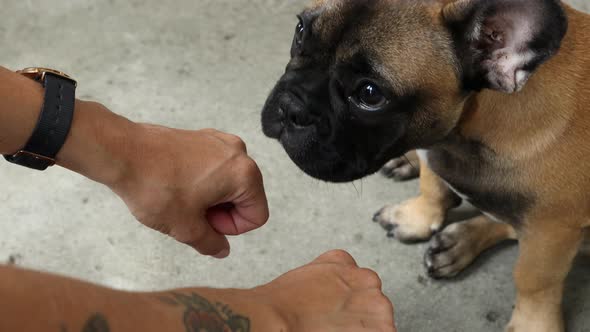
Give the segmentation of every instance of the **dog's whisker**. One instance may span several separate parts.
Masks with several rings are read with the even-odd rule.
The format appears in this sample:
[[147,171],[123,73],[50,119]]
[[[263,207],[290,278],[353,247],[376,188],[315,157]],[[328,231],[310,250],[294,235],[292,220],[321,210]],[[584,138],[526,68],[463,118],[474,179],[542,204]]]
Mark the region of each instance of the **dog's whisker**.
[[358,198],[362,198],[363,194],[363,186],[364,182],[362,178],[360,181],[360,185],[361,189],[360,192],[361,190],[361,196]]
[[358,197],[361,197],[362,194],[359,191],[355,183],[356,182],[351,182],[351,183],[354,188],[356,192]]

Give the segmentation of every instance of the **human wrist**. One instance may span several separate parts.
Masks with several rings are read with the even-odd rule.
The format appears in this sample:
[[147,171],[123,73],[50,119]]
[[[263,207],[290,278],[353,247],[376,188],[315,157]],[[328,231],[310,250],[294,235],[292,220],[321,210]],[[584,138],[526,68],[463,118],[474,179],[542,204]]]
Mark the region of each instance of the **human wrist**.
[[[230,326],[234,327],[230,331],[273,332],[278,331],[289,332],[285,321],[267,299],[256,289],[228,289],[195,288],[147,294],[155,304],[162,304],[166,308],[165,315],[168,319],[172,312],[183,324],[187,324],[186,317],[201,318],[210,318],[217,317],[219,325],[214,326],[220,328]],[[194,330],[195,326],[185,326],[186,330]],[[239,329],[239,328],[247,325],[249,329]]]
[[128,169],[128,156],[131,144],[137,125],[131,121],[112,112],[99,103],[76,100],[74,119],[67,139],[56,159],[57,164],[85,176],[90,179],[109,186],[120,181]]

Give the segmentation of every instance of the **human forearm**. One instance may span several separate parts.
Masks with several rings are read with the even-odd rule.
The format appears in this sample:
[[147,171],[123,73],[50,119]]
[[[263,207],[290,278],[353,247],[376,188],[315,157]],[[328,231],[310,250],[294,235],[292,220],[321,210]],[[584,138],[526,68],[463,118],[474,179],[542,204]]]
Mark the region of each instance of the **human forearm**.
[[132,143],[137,125],[129,120],[110,111],[99,103],[76,100],[74,118],[69,136],[62,149],[58,154],[56,160],[57,164],[83,175],[93,180],[109,186],[119,181],[125,175],[129,159],[133,157],[128,150],[132,149]]
[[[142,330],[144,325],[148,327],[156,323],[152,319],[157,318],[161,322],[167,319],[165,313],[154,314],[158,307],[150,302],[145,298],[131,293],[122,293],[73,280],[36,272],[7,267],[0,267],[0,307],[4,317],[0,322],[0,331],[69,331],[98,331],[103,332],[119,330],[123,331]],[[108,325],[111,329],[100,329],[92,330],[83,328],[86,324],[101,325]],[[137,324],[133,329],[127,324],[133,321]],[[123,325],[128,328],[122,330]]]
[[[256,290],[244,290],[190,289],[153,293],[134,293],[117,291],[66,278],[9,267],[0,267],[0,310],[3,314],[3,318],[0,322],[0,331],[40,331],[71,332],[158,331],[182,332],[189,331],[229,331],[233,332],[266,331],[280,331],[283,323],[279,316],[255,294]],[[211,324],[201,327],[202,322]]]
[[[131,122],[109,111],[100,104],[76,100],[74,119],[68,136],[63,147],[57,157],[57,163],[102,183],[113,182],[122,171],[121,165],[124,159],[126,140],[132,126]],[[0,143],[0,154],[13,154],[23,147],[31,135],[38,121],[44,98],[44,90],[41,84],[5,68],[0,67]]]
[[[262,226],[268,220],[268,208],[260,171],[257,165],[247,154],[245,144],[239,137],[213,130],[188,131],[135,123],[110,111],[101,104],[76,100],[71,127],[63,145],[55,159],[58,164],[108,186],[123,199],[137,219],[146,225],[193,247],[203,254],[223,258],[229,254],[229,244],[224,235],[238,235]],[[41,84],[6,69],[0,68],[0,132],[0,153],[13,154],[24,147],[37,123],[45,95]]]

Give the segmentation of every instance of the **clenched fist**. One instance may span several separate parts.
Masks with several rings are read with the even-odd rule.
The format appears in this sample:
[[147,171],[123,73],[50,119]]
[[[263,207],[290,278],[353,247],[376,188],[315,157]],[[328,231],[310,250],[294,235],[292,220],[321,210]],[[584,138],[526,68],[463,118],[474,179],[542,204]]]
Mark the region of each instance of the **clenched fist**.
[[191,246],[203,254],[223,258],[229,255],[229,244],[225,235],[239,235],[264,225],[270,216],[261,173],[257,165],[247,154],[246,145],[239,137],[211,129],[191,131],[135,123],[112,113],[99,104],[79,101],[71,134],[57,160],[60,164],[106,185],[122,198],[136,218],[146,226],[171,236],[181,242]]

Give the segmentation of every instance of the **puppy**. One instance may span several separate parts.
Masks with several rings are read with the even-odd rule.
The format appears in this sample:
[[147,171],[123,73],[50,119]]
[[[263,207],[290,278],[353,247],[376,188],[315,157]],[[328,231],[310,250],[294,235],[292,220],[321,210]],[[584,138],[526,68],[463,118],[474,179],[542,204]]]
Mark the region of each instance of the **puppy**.
[[[286,71],[268,98],[262,114],[263,131],[267,136],[278,139],[292,160],[307,174],[323,180],[337,182],[352,181],[376,172],[388,161],[416,148],[420,157],[421,195],[406,202],[385,207],[374,217],[403,241],[431,240],[425,260],[429,273],[435,277],[451,277],[466,267],[479,253],[506,239],[519,239],[520,255],[514,273],[517,295],[515,308],[507,331],[530,332],[565,331],[560,306],[565,279],[590,223],[590,17],[555,0],[317,0],[300,15]],[[460,203],[463,198],[484,212],[481,216],[444,228],[445,213]]]

